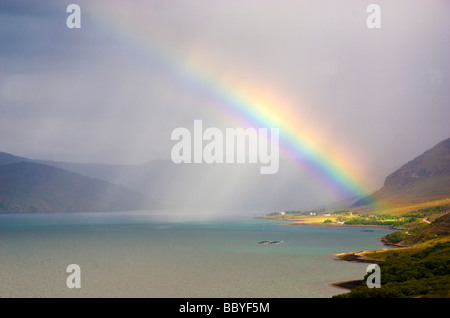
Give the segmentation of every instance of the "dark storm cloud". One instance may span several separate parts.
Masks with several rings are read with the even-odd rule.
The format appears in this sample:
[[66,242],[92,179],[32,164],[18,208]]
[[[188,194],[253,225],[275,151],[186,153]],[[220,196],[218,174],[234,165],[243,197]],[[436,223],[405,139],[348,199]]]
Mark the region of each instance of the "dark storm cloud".
[[2,1],[0,5],[0,44],[0,56],[13,59],[27,59],[35,57],[35,62],[52,54],[56,44],[65,38],[58,36],[58,25],[64,26],[65,20],[63,2],[51,1],[21,1]]
[[66,25],[66,20],[69,14],[66,10],[67,6],[74,1],[58,1],[54,0],[38,1],[31,1],[22,0],[18,1],[1,1],[0,6],[0,58],[4,59],[0,65],[0,69],[5,74],[10,72],[31,71],[38,69],[46,69],[51,71],[53,67],[60,68],[69,62],[74,63],[83,56],[96,55],[95,50],[102,42],[89,26],[92,22],[88,15],[83,15],[83,24],[86,28],[71,32]]
[[2,0],[0,3],[0,15],[25,16],[34,16],[32,17],[41,16],[48,16],[57,13],[60,9],[65,7],[66,1],[48,0],[42,0],[37,1],[33,0]]

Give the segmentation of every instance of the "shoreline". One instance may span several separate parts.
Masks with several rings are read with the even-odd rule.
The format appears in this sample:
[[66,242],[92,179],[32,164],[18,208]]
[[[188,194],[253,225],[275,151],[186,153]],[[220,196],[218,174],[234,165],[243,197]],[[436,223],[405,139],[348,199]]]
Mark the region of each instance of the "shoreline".
[[[339,261],[368,264],[378,264],[382,262],[380,260],[370,259],[365,256],[366,253],[376,251],[375,250],[371,251],[346,252],[334,254],[335,258],[334,260]],[[381,228],[393,230],[401,230],[403,229],[390,225],[370,225],[354,224],[350,225],[346,224],[326,223],[308,223],[304,221],[289,221],[291,222],[285,225],[302,226],[315,226],[338,227],[349,227],[370,228]],[[331,286],[349,291],[361,286],[366,286],[366,281],[359,279],[355,279],[357,280],[342,281],[331,283]],[[407,247],[406,245],[393,243],[389,242],[384,236],[377,238],[383,246],[394,248]],[[287,220],[273,218],[257,217],[259,219],[264,219],[268,220],[290,222]]]
[[[387,225],[372,225],[352,224],[344,224],[324,223],[307,223],[303,221],[296,221],[288,224],[286,225],[301,226],[315,226],[336,227],[350,227],[371,228],[382,228],[387,229],[398,230],[400,229],[393,227],[395,226]],[[279,221],[283,221],[281,220],[276,220]]]
[[[382,261],[367,258],[364,254],[371,251],[360,251],[358,252],[347,252],[334,254],[336,261],[341,261],[357,263],[372,264],[378,264]],[[320,223],[307,223],[304,221],[290,221],[292,222],[285,225],[302,226],[316,226],[339,227],[347,227],[370,228],[381,228],[393,230],[402,230],[394,226],[380,225],[368,225],[354,224],[350,225],[346,224]],[[342,281],[329,284],[332,285],[331,286],[349,291],[361,286],[365,286],[366,282],[360,279],[355,280]],[[396,248],[405,246],[389,242],[384,236],[377,238],[383,246]],[[263,219],[275,221],[279,221],[290,222],[285,220],[272,218],[256,217],[259,219]]]
[[256,219],[261,219],[273,221],[286,222],[291,222],[285,225],[302,226],[315,226],[336,227],[350,227],[371,228],[381,228],[395,230],[403,230],[403,228],[399,228],[392,225],[374,225],[352,224],[347,224],[325,223],[317,223],[301,221],[285,220],[277,218],[268,218],[263,216],[253,217]]
[[344,281],[330,284],[334,287],[351,291],[352,290],[356,288],[361,286],[365,286],[365,281],[363,280],[353,280],[349,281]]
[[334,256],[336,256],[335,260],[339,261],[343,261],[357,263],[358,263],[378,264],[382,262],[381,261],[372,259],[369,259],[365,257],[364,253],[369,252],[367,251],[363,251],[359,252],[349,252],[334,254]]
[[[381,261],[374,259],[370,259],[365,256],[365,253],[373,252],[378,250],[373,250],[369,251],[349,252],[348,252],[333,254],[337,257],[336,260],[340,261],[344,261],[360,263],[371,263],[376,264],[381,263]],[[393,243],[389,242],[384,236],[377,238],[383,246],[394,248],[410,247],[408,245]]]
[[[355,263],[374,264],[378,264],[382,262],[378,260],[369,259],[363,254],[369,251],[361,251],[359,252],[348,252],[335,254],[333,255],[337,257],[333,260],[342,261]],[[365,280],[357,279],[358,280],[341,281],[330,284],[331,286],[349,291],[351,291],[358,287],[365,286],[366,284]],[[380,238],[378,239],[382,242]]]
[[[365,253],[374,251],[361,251],[359,252],[349,252],[334,254],[336,261],[344,261],[356,263],[375,264],[379,264],[383,261],[372,259],[370,259],[365,256]],[[331,286],[350,291],[358,287],[365,286],[366,284],[364,280],[351,280],[349,281],[342,281],[330,284]],[[407,247],[407,245],[397,244],[389,242],[384,236],[378,238],[382,245],[387,247],[398,248],[403,247]]]
[[[346,227],[369,228],[380,228],[392,230],[396,231],[404,229],[400,228],[390,225],[373,225],[351,224],[321,223],[307,223],[304,221],[294,221],[284,225],[303,226],[338,227]],[[380,263],[380,261],[366,258],[364,254],[372,251],[361,251],[357,252],[346,252],[334,254],[334,256],[337,256],[336,260],[343,261],[355,262],[360,263]],[[389,242],[384,236],[377,238],[383,246],[395,248],[407,247],[407,245]],[[285,220],[273,218],[266,218],[262,216],[255,218],[259,219],[263,219],[267,220],[276,221],[291,222]]]

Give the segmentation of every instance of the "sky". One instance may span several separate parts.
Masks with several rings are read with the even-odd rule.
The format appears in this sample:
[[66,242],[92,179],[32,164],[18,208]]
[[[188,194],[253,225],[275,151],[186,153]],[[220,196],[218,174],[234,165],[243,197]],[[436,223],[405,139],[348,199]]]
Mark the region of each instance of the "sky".
[[[374,189],[381,184],[385,175],[450,136],[450,58],[450,1],[326,1],[252,0],[230,1],[208,0],[90,1],[72,0],[12,1],[0,0],[0,151],[31,158],[78,162],[138,164],[157,159],[169,159],[174,142],[169,138],[176,127],[192,128],[194,119],[202,119],[204,126],[221,128],[242,126],[238,116],[230,115],[230,104],[239,92],[256,101],[263,97],[281,112],[288,108],[317,147],[344,160],[356,169],[360,179],[366,179]],[[68,29],[66,7],[73,2],[81,7],[81,29]],[[381,28],[369,29],[365,23],[370,14],[365,10],[371,2],[381,7]],[[217,97],[216,87],[222,87],[225,96]]]

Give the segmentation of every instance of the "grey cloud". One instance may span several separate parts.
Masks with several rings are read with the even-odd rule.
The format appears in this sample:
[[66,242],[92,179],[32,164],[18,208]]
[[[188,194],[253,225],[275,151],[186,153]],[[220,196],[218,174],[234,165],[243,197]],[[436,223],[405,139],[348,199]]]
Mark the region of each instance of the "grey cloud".
[[[151,159],[168,158],[171,146],[170,133],[175,127],[190,127],[194,119],[204,119],[205,125],[223,127],[237,123],[219,110],[227,107],[227,101],[217,99],[206,82],[196,81],[196,72],[205,72],[218,81],[233,77],[237,86],[241,83],[256,85],[290,100],[300,116],[314,114],[301,119],[313,121],[312,125],[329,134],[329,144],[349,144],[365,158],[364,164],[378,182],[393,169],[450,135],[447,119],[450,115],[449,99],[450,47],[447,40],[450,28],[448,1],[377,1],[382,9],[382,29],[370,30],[365,26],[366,5],[360,1],[230,1],[191,0],[187,1],[98,1],[100,10],[104,6],[103,17],[89,13],[89,1],[79,1],[83,13],[81,30],[68,30],[65,25],[67,1],[1,1],[0,9],[0,151],[9,151],[26,156],[61,160],[141,163]],[[133,23],[138,11],[143,41],[135,41],[116,25]],[[108,10],[117,6],[124,10],[114,11],[123,20],[107,23],[101,18],[113,16]],[[192,63],[195,74],[186,74],[182,68]]]

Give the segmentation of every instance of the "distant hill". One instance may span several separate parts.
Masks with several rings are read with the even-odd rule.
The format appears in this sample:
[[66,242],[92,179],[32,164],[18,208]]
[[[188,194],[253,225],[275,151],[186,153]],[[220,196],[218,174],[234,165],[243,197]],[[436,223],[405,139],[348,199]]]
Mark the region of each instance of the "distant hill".
[[396,204],[424,202],[443,198],[450,197],[450,137],[407,163],[387,177],[383,187],[370,196],[355,202],[353,206],[358,206],[370,204],[376,200],[382,200]]
[[20,162],[31,162],[32,160],[26,158],[13,155],[8,153],[0,152],[0,165],[2,165]]
[[317,179],[305,172],[303,167],[291,160],[280,159],[280,170],[274,175],[260,175],[258,164],[176,164],[169,160],[153,160],[143,164],[129,165],[90,163],[75,163],[44,160],[34,160],[35,163],[41,163],[124,186],[144,195],[152,201],[152,207],[156,209],[173,210],[221,210],[269,212],[279,210],[289,210],[314,206],[335,200],[334,194],[323,191],[323,184]]
[[148,199],[150,208],[155,209],[211,210],[256,211],[292,210],[297,208],[315,206],[335,199],[332,194],[328,194],[322,190],[323,186],[320,181],[307,174],[301,166],[291,160],[281,159],[279,173],[272,175],[260,175],[259,170],[259,165],[220,165],[202,165],[176,164],[169,160],[153,160],[143,164],[130,165],[122,164],[82,163],[30,159],[3,153],[4,161],[0,155],[0,164],[26,161],[58,168],[92,178],[102,180],[125,187],[143,195]]
[[[0,164],[0,212],[43,212],[108,211],[142,209],[146,203],[146,198],[142,195],[125,187],[112,184],[105,181],[88,177],[58,168],[36,163],[22,161],[9,164]],[[3,155],[0,159],[6,160],[15,160],[14,156],[8,157]]]

